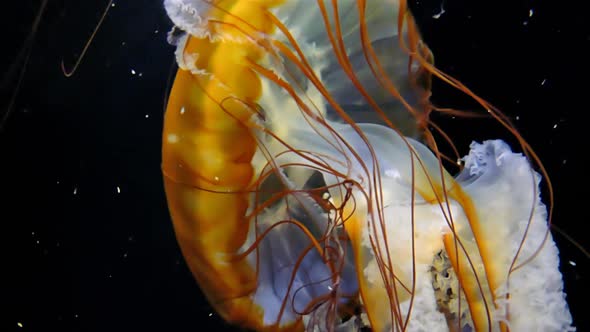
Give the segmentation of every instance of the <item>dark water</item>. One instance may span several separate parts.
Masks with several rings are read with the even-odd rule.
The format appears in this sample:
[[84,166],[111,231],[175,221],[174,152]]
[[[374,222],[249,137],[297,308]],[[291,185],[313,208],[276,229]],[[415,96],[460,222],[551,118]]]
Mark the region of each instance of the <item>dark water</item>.
[[[3,243],[1,299],[3,306],[0,331],[183,331],[231,329],[216,316],[201,295],[180,254],[167,212],[160,170],[160,140],[165,96],[173,60],[173,48],[166,44],[165,35],[170,28],[160,0],[116,1],[77,72],[69,79],[62,74],[59,61],[72,65],[98,20],[107,1],[49,0],[33,45],[30,61],[12,110],[0,135],[0,218]],[[584,11],[546,1],[444,1],[445,12],[437,20],[432,16],[440,12],[440,1],[414,3],[416,15],[439,67],[458,78],[509,116],[543,161],[556,189],[554,223],[588,249],[590,242],[584,230],[589,217],[587,191],[590,184],[583,161],[589,147],[587,124],[582,120],[588,110],[587,99],[590,34]],[[4,8],[0,13],[3,34],[1,103],[3,116],[19,72],[9,72],[42,1],[26,0]],[[586,313],[590,262],[569,241],[554,233],[559,246],[568,300],[578,331],[590,331],[590,319]],[[510,138],[490,120],[435,118],[450,133],[463,153],[472,139]],[[469,108],[475,105],[443,85],[434,83],[434,101],[442,105]]]

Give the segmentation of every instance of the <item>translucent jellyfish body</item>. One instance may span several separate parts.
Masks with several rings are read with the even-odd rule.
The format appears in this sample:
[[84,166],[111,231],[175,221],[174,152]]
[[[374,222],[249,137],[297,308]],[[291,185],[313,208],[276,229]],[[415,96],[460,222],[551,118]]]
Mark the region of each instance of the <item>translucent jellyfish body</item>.
[[456,178],[446,172],[434,144],[423,144],[431,106],[429,102],[432,59],[403,0],[365,1],[291,1],[251,0],[233,1],[165,0],[165,9],[181,34],[170,33],[179,67],[166,111],[163,139],[163,168],[167,198],[178,240],[188,265],[206,296],[220,315],[230,322],[258,330],[356,330],[368,325],[375,331],[565,331],[572,325],[558,268],[558,251],[548,231],[546,209],[539,199],[540,178],[523,155],[514,152],[501,140],[473,143]]

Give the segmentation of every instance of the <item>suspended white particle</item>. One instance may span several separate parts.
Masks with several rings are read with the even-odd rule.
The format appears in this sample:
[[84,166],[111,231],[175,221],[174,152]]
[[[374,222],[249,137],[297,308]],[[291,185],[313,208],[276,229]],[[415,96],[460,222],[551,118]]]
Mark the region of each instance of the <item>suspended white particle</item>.
[[438,19],[446,12],[443,6],[444,2],[442,3],[441,4],[441,5],[439,13],[433,15],[432,18],[437,19]]

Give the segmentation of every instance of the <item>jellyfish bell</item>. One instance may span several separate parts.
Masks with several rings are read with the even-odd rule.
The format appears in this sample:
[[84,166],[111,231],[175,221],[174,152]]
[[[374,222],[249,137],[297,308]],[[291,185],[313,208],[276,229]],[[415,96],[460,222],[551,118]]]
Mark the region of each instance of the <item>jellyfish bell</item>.
[[[431,74],[471,93],[458,82],[436,70],[404,1],[236,1],[164,0],[164,5],[176,28],[186,33],[171,35],[179,68],[169,97],[163,133],[163,172],[168,203],[180,248],[196,280],[214,308],[226,320],[255,330],[357,330],[366,325],[377,331],[564,331],[572,328],[558,265],[557,249],[548,230],[546,209],[539,197],[539,177],[525,156],[513,152],[501,139],[472,144],[459,174],[454,178],[442,166],[442,156],[429,129],[432,106],[429,102]],[[499,122],[509,127],[500,114],[490,109]],[[347,309],[351,307],[361,313],[359,319]]]

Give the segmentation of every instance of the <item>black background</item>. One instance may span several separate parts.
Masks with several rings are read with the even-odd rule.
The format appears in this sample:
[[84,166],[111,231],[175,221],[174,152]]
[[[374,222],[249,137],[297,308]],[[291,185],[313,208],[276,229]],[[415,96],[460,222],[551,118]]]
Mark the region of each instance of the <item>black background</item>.
[[[171,330],[183,331],[231,329],[212,312],[192,278],[177,247],[166,207],[160,170],[160,138],[165,97],[173,64],[173,48],[166,43],[165,34],[171,27],[160,0],[116,0],[74,77],[65,78],[60,69],[60,61],[71,67],[99,19],[108,1],[49,0],[35,38],[26,72],[12,108],[0,134],[0,183],[1,291],[0,331],[142,331]],[[444,1],[445,12],[437,19],[432,16],[440,12],[441,0],[413,2],[412,6],[439,67],[454,76],[506,113],[545,163],[555,189],[555,212],[553,222],[587,249],[590,245],[585,225],[590,219],[587,189],[590,184],[584,163],[589,146],[585,113],[589,111],[587,100],[590,34],[585,11],[572,5],[564,7],[553,1]],[[42,1],[29,0],[0,5],[2,44],[0,70],[3,116],[14,92],[24,57],[18,55]],[[560,251],[568,300],[578,331],[590,331],[590,319],[587,314],[589,271],[590,262],[573,244],[554,232]],[[444,127],[464,154],[470,141],[499,137],[512,142],[508,133],[487,119],[452,119],[434,115],[434,119]],[[433,99],[439,105],[470,108],[476,105],[439,82],[434,84]]]

